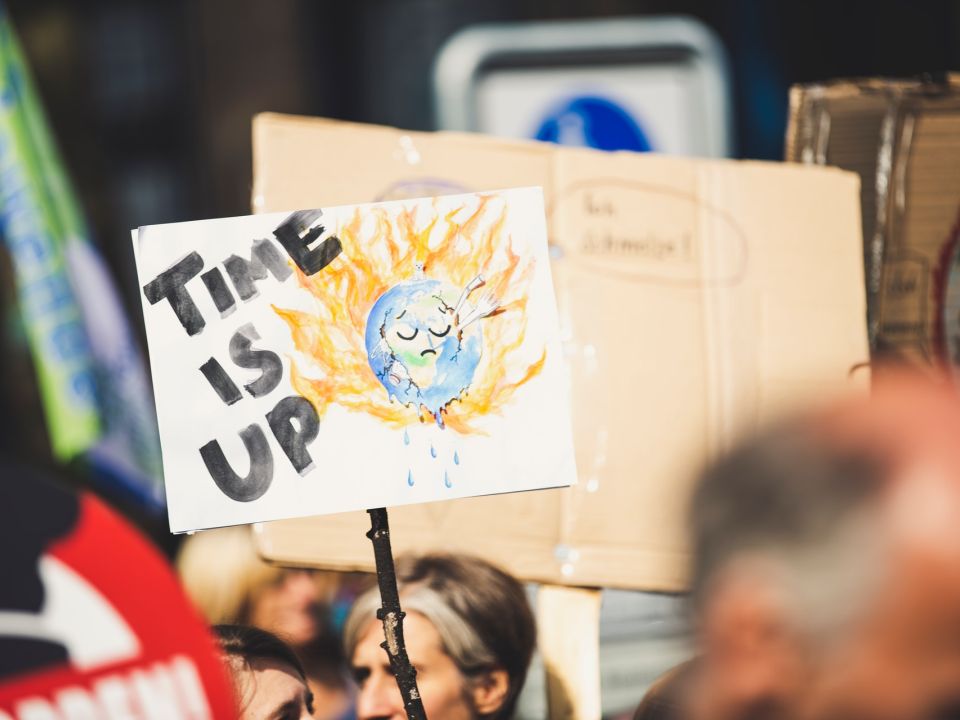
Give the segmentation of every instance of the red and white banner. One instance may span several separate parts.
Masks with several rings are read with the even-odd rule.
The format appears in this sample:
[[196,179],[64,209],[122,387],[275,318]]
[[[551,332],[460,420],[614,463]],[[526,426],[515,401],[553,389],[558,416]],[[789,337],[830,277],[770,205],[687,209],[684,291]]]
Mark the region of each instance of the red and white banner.
[[231,688],[215,652],[212,637],[188,601],[164,558],[137,531],[88,493],[76,497],[56,488],[29,472],[2,465],[0,475],[0,544],[4,549],[0,573],[0,720],[205,720],[236,718]]

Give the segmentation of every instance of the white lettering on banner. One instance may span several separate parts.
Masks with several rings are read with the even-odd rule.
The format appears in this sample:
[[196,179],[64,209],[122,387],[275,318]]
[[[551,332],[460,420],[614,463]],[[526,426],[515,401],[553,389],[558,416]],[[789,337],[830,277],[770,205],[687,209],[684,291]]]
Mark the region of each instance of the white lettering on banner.
[[137,720],[132,704],[132,692],[124,678],[120,676],[108,676],[96,682],[95,693],[104,711],[104,715],[111,720]]
[[211,717],[211,713],[201,679],[193,662],[185,656],[178,656],[172,660],[171,665],[176,681],[176,686],[182,694],[182,700],[187,711],[187,717],[199,719]]
[[93,696],[84,689],[76,687],[70,687],[59,691],[56,695],[56,705],[60,710],[61,715],[72,720],[98,720],[102,715]]
[[125,674],[110,674],[96,680],[90,689],[77,685],[65,687],[55,692],[53,698],[37,697],[24,698],[15,704],[12,715],[0,709],[0,720],[211,720],[212,714],[195,664],[186,656],[176,656],[167,661],[156,663],[149,668],[137,668]]
[[17,717],[20,720],[59,720],[59,717],[53,708],[47,701],[37,698],[24,701],[18,706]]

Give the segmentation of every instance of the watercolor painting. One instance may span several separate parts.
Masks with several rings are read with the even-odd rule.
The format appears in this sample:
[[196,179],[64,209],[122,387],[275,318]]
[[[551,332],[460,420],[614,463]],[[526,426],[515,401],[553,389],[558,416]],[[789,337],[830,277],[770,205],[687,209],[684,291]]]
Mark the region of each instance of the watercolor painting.
[[497,194],[487,194],[472,203],[461,202],[450,209],[440,210],[441,200],[414,208],[395,203],[363,214],[359,210],[336,230],[344,251],[318,279],[299,274],[300,284],[317,299],[317,312],[276,308],[289,325],[295,345],[307,362],[294,364],[291,383],[321,412],[332,402],[373,416],[395,428],[426,420],[459,433],[479,432],[476,419],[502,411],[517,389],[539,373],[547,357],[545,346],[532,362],[523,362],[517,350],[525,343],[527,286],[536,261],[519,253],[505,230],[508,206]]
[[366,344],[370,366],[391,397],[409,406],[422,407],[432,414],[439,426],[443,427],[442,414],[451,402],[459,399],[471,383],[481,356],[482,335],[479,328],[466,334],[473,322],[495,314],[500,303],[487,293],[476,306],[467,303],[468,296],[485,282],[479,274],[461,293],[455,305],[456,289],[442,281],[424,278],[422,267],[418,265],[416,278],[393,286],[377,300],[367,319]]
[[134,239],[159,420],[170,525],[174,532],[276,519],[563,486],[575,481],[568,387],[548,255],[543,195],[539,188],[515,189],[142,227]]

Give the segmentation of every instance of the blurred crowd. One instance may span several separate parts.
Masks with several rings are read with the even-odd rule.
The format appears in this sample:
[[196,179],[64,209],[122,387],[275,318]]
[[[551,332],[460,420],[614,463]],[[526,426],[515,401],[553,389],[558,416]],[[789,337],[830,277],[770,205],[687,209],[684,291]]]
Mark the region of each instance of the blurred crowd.
[[336,623],[338,618],[342,620],[343,608],[362,587],[363,581],[351,576],[279,568],[269,565],[258,557],[248,526],[239,526],[214,530],[190,536],[181,547],[177,560],[177,569],[189,597],[211,625],[253,626],[281,638],[291,649],[290,655],[298,659],[298,671],[308,684],[317,710],[315,717],[330,720],[349,717],[353,699]]
[[[3,0],[21,25],[92,225],[107,239],[103,268],[73,198],[62,199],[48,244],[23,223],[5,219],[6,244],[21,253],[0,253],[0,308],[6,311],[0,346],[0,403],[7,417],[0,452],[45,463],[58,436],[84,448],[90,468],[73,461],[68,472],[111,480],[125,493],[138,484],[118,482],[131,467],[147,472],[160,458],[147,441],[156,431],[132,421],[149,393],[136,350],[139,327],[127,326],[122,308],[141,302],[126,229],[137,224],[245,212],[250,199],[249,115],[263,107],[431,130],[429,67],[452,31],[479,21],[613,16],[630,10],[682,12],[710,22],[729,46],[736,79],[736,132],[742,157],[781,158],[787,87],[793,82],[867,72],[911,73],[956,65],[957,3],[822,4],[819,14],[803,3],[632,2],[538,4],[533,2],[247,3],[242,13],[222,0],[75,4],[53,0]],[[695,643],[689,658],[636,692],[635,720],[960,720],[960,405],[955,380],[892,370],[874,373],[872,390],[808,409],[752,435],[701,471],[689,500],[687,621]],[[279,567],[261,559],[249,526],[202,531],[179,543],[161,530],[184,590],[213,632],[243,720],[402,720],[408,716],[384,644],[380,591],[372,575]],[[523,582],[477,556],[431,553],[396,559],[405,638],[426,716],[432,720],[508,720],[516,715],[537,649],[538,626]],[[4,106],[34,132],[2,141],[32,171],[35,158],[52,164],[36,172],[38,207],[64,192],[63,171],[49,141],[20,51],[6,58]],[[51,312],[72,312],[68,349],[85,358],[85,333],[112,352],[82,360],[110,402],[91,399],[74,415],[61,388],[38,390],[62,365],[36,371],[26,356],[31,342],[43,349]],[[38,607],[43,599],[35,552],[18,556],[13,545],[39,544],[13,524],[4,528],[6,562],[37,587],[0,577],[0,637],[22,641],[25,613],[13,613],[17,589]],[[22,306],[36,312],[14,319],[16,286],[35,280],[42,260],[57,272]],[[44,530],[25,509],[24,491],[10,483],[11,503],[29,530]],[[11,642],[0,663],[22,671],[22,646]],[[76,519],[56,516],[45,501],[35,515],[66,527]],[[129,497],[117,491],[113,501],[132,516],[144,511]],[[93,300],[86,306],[69,292],[71,272]],[[157,480],[143,491],[148,501],[163,505]],[[146,528],[162,522],[149,515],[135,518]],[[54,423],[40,418],[42,393]],[[106,281],[110,268],[120,280],[119,292]],[[55,455],[82,457],[71,447]]]
[[[844,399],[785,420],[746,441],[702,472],[690,502],[690,620],[698,641],[694,657],[662,676],[638,701],[635,719],[735,720],[949,720],[960,715],[960,402],[947,384],[898,373],[875,375],[873,393]],[[279,569],[259,560],[247,528],[231,528],[193,535],[182,547],[177,566],[189,595],[217,632],[244,718],[406,718],[403,703],[383,643],[379,590],[368,577]],[[481,559],[458,555],[430,554],[400,559],[397,570],[407,643],[427,717],[437,720],[512,717],[536,644],[536,624],[523,587],[516,579]]]

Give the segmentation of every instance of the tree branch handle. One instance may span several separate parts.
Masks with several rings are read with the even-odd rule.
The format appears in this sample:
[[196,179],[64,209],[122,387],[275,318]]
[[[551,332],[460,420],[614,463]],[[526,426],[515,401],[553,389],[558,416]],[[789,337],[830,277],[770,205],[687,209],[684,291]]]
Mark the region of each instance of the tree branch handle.
[[402,697],[408,720],[427,720],[416,682],[416,671],[410,662],[405,646],[403,632],[403,619],[405,614],[401,609],[391,546],[387,512],[386,508],[368,509],[371,519],[371,528],[366,534],[373,544],[377,576],[381,599],[381,605],[376,614],[383,624],[385,640],[381,645],[386,651]]

